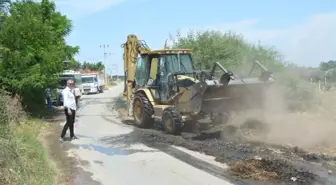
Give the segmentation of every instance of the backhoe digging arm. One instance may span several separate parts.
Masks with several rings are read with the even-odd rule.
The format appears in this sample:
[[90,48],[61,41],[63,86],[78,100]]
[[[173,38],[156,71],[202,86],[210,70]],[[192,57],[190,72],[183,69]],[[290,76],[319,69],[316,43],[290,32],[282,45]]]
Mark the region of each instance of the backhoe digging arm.
[[123,95],[126,97],[128,102],[131,101],[131,97],[134,86],[136,68],[136,64],[139,53],[140,55],[142,52],[146,52],[150,51],[150,49],[146,44],[144,41],[138,40],[137,36],[135,35],[128,35],[127,40],[122,46],[124,49],[123,60],[124,58],[124,64],[125,82],[124,91]]

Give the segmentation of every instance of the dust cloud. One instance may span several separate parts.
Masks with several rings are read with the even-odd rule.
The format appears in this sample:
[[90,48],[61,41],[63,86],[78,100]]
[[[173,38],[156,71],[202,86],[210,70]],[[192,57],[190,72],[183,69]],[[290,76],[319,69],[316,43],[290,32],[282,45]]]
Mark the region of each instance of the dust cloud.
[[336,101],[335,92],[318,92],[314,93],[319,102],[316,106],[304,112],[293,112],[288,109],[288,100],[285,99],[280,88],[275,84],[265,92],[265,100],[263,108],[237,114],[231,117],[230,124],[240,127],[240,129],[243,133],[243,135],[249,139],[274,144],[278,144],[288,146],[294,146],[302,148],[312,152],[317,152],[327,154],[336,154],[336,126],[335,121],[336,111]]

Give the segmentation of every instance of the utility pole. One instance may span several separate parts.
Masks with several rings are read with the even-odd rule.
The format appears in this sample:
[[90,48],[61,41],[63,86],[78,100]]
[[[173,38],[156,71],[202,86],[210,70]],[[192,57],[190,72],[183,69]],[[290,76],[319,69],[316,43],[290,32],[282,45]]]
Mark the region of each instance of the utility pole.
[[104,66],[104,76],[105,84],[107,84],[106,72],[106,68],[107,66],[106,65],[106,61],[107,55],[111,55],[111,53],[109,53],[105,50],[107,50],[108,47],[109,49],[109,45],[108,45],[102,44],[104,45],[100,45],[100,48],[103,48],[104,52],[104,62],[103,60]]

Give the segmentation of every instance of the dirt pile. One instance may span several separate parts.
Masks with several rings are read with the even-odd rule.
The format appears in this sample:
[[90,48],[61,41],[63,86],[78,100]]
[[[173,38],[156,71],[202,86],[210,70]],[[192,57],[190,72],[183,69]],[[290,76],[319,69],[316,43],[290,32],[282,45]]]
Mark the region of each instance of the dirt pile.
[[232,175],[240,177],[246,179],[250,179],[264,181],[281,181],[283,180],[292,182],[296,182],[296,184],[308,184],[308,183],[316,180],[317,176],[311,173],[304,171],[300,171],[287,164],[285,162],[278,159],[277,160],[271,159],[273,160],[257,158],[244,159],[246,160],[239,161],[231,165],[230,171]]
[[240,161],[232,165],[230,169],[232,175],[241,177],[245,179],[249,179],[266,181],[269,180],[278,179],[279,177],[277,173],[273,172],[269,172],[264,170],[263,165],[259,163],[256,163],[256,160],[251,159],[251,160]]

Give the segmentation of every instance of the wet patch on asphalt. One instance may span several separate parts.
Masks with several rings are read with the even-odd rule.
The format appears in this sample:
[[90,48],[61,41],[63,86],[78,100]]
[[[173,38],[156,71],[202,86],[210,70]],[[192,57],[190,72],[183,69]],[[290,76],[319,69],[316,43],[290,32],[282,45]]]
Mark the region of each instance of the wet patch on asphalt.
[[90,149],[106,155],[108,156],[123,155],[129,155],[140,152],[143,153],[151,153],[156,152],[151,150],[150,151],[135,149],[130,149],[119,147],[104,147],[100,145],[90,144],[79,144],[75,146],[78,148]]

